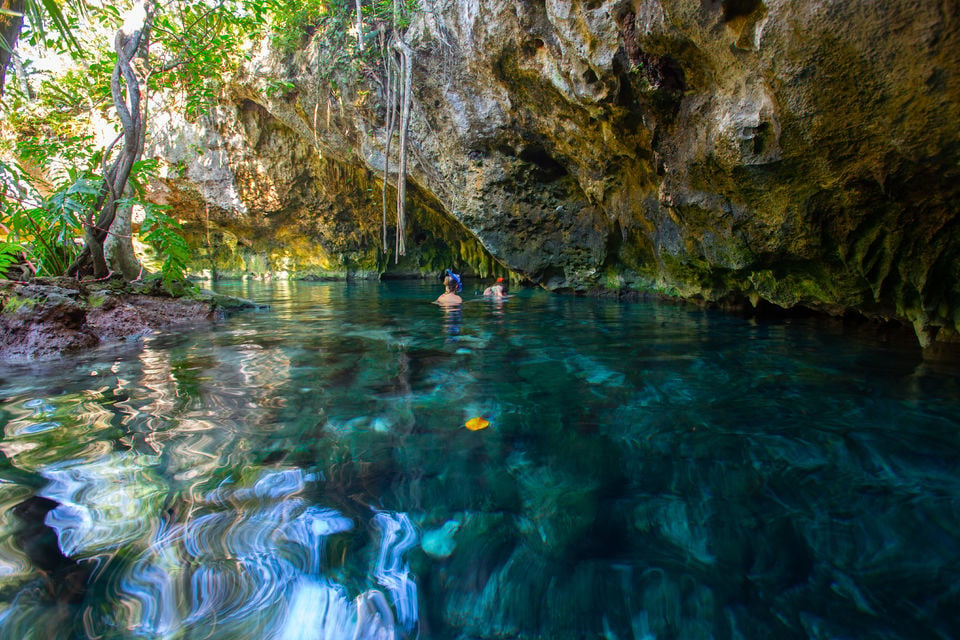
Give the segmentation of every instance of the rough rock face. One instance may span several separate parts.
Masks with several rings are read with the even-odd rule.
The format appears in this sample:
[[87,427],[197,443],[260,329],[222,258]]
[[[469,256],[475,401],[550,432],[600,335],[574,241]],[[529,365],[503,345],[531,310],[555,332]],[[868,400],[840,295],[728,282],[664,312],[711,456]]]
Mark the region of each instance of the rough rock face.
[[[277,275],[304,278],[375,277],[387,269],[407,275],[469,262],[475,272],[488,276],[496,270],[489,256],[463,226],[441,211],[441,206],[430,193],[418,193],[414,184],[409,204],[408,255],[398,262],[383,251],[382,216],[382,182],[376,181],[370,169],[318,145],[312,133],[285,125],[298,123],[279,105],[287,120],[280,120],[250,98],[258,95],[243,86],[237,87],[236,104],[224,104],[200,126],[177,121],[163,122],[153,140],[153,152],[168,160],[167,177],[153,185],[152,199],[172,206],[184,220],[187,237],[199,257],[194,267],[225,277]],[[387,240],[391,249],[394,245],[393,228]],[[396,192],[389,193],[392,208]]]
[[[412,218],[422,234],[448,224],[422,247],[459,245],[461,262],[491,264],[484,251],[502,265],[551,289],[652,289],[691,298],[810,307],[839,315],[853,309],[868,316],[912,323],[922,344],[954,340],[960,323],[960,167],[959,14],[952,3],[754,0],[549,0],[538,2],[461,0],[447,3],[421,0],[422,10],[406,34],[415,54],[411,160]],[[229,221],[237,242],[257,243],[256,231],[288,229],[290,243],[302,241],[301,252],[289,251],[291,271],[314,260],[327,270],[386,269],[379,247],[379,173],[383,166],[386,127],[381,71],[375,69],[333,96],[317,75],[320,41],[310,39],[297,54],[283,58],[265,51],[232,86],[232,102],[193,143],[210,150],[197,158],[184,151],[185,175],[165,182],[166,197],[198,220]],[[279,80],[294,86],[281,94],[267,90]],[[157,150],[168,153],[177,145],[158,139]],[[330,170],[352,180],[329,180]]]
[[0,356],[4,360],[25,360],[42,359],[99,345],[99,338],[86,324],[86,309],[79,299],[79,287],[64,283],[58,285],[46,286],[33,284],[5,286],[0,303]]
[[259,308],[256,304],[246,300],[213,294],[174,298],[162,293],[157,281],[132,285],[106,282],[86,284],[70,278],[41,278],[30,282],[19,282],[0,279],[0,361],[32,361],[48,359],[94,347],[105,342],[141,337],[159,330],[205,323],[230,310]]

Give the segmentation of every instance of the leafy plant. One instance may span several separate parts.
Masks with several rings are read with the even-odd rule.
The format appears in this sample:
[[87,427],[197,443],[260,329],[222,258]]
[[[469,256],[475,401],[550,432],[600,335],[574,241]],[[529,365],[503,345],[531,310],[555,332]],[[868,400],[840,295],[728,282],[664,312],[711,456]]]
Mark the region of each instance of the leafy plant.
[[72,260],[80,252],[79,239],[82,235],[81,218],[99,192],[101,181],[76,171],[68,171],[64,181],[58,185],[43,184],[44,189],[53,190],[50,196],[42,197],[34,179],[18,165],[0,163],[0,175],[7,184],[18,184],[19,192],[3,194],[3,215],[0,220],[7,233],[6,243],[16,245],[21,253],[27,256],[38,275],[62,275]]
[[0,241],[0,277],[2,277],[12,265],[16,264],[22,256],[24,252],[24,248],[18,243],[13,243],[4,241]]
[[241,44],[264,29],[267,16],[261,2],[250,0],[221,0],[215,3],[209,3],[202,0],[180,0],[174,9],[160,10],[154,15],[152,25],[152,38],[159,46],[152,48],[146,85],[152,91],[163,90],[166,94],[180,96],[187,118],[196,118],[205,113],[216,103],[224,78],[237,68],[238,64],[249,57],[251,51]]
[[[418,0],[221,0],[175,0],[169,3],[148,2],[142,47],[137,46],[135,60],[117,48],[110,48],[113,37],[87,42],[93,32],[77,28],[76,17],[83,16],[103,30],[115,31],[123,19],[127,2],[87,5],[81,0],[28,0],[26,35],[31,42],[47,42],[59,51],[79,50],[70,28],[83,35],[83,69],[57,74],[35,71],[32,79],[47,73],[35,100],[30,89],[12,96],[5,122],[18,138],[17,155],[37,174],[42,170],[49,184],[34,184],[39,180],[22,169],[3,171],[2,183],[17,191],[17,198],[4,200],[0,220],[9,230],[2,256],[14,255],[21,249],[42,273],[80,272],[80,264],[94,256],[93,272],[103,276],[103,242],[117,214],[117,206],[142,205],[148,211],[139,236],[159,252],[164,283],[182,278],[191,253],[178,224],[165,208],[147,203],[144,185],[154,167],[126,142],[136,138],[142,146],[155,106],[147,107],[151,97],[178,98],[188,117],[200,117],[218,99],[225,78],[256,49],[245,44],[269,34],[277,46],[292,51],[308,37],[316,37],[321,79],[326,81],[334,95],[361,74],[377,75],[383,58],[390,49],[380,34],[407,28],[419,4]],[[125,110],[142,118],[119,118],[125,136],[123,144],[99,145],[86,133],[93,118],[114,121]],[[287,80],[276,79],[268,88],[268,94],[286,95],[294,86]],[[59,42],[43,31],[44,16],[61,36]],[[118,94],[130,104],[124,104],[111,89],[111,77],[125,82]],[[87,248],[76,261],[85,223]],[[137,131],[127,131],[135,120]]]
[[272,18],[270,22],[269,35],[272,46],[284,53],[291,53],[301,46],[305,36],[309,35],[326,13],[332,9],[324,3],[316,0],[305,2],[294,0],[269,0],[264,4],[269,8]]
[[147,158],[136,161],[132,166],[130,175],[127,182],[133,191],[134,197],[133,202],[146,207],[145,200],[147,197],[147,182],[151,179],[157,179],[160,166],[160,161],[154,158]]
[[[28,38],[32,44],[42,44],[60,51],[70,50],[82,56],[82,49],[73,32],[73,26],[63,11],[63,4],[54,0],[28,0],[23,3],[24,13],[29,27],[27,31]],[[77,1],[67,3],[72,9],[81,13],[86,10],[84,3]],[[48,24],[52,26],[58,38],[50,38],[47,28]]]
[[277,96],[282,97],[290,93],[295,87],[295,86],[292,82],[280,80],[276,80],[269,83],[266,88],[266,92],[267,96],[272,97]]
[[146,214],[139,230],[139,238],[153,247],[162,258],[161,271],[163,282],[172,293],[172,283],[186,281],[186,272],[192,253],[191,249],[181,233],[182,225],[168,213],[172,208],[168,205],[160,205],[148,202],[146,184],[148,178],[155,177],[160,164],[158,160],[150,158],[135,162],[128,182],[132,189],[133,197],[119,201],[122,206],[141,206]]
[[140,238],[154,247],[158,254],[163,257],[161,272],[164,284],[171,292],[176,284],[180,284],[185,280],[186,268],[191,256],[191,249],[183,237],[178,231],[182,229],[182,225],[167,213],[171,208],[167,205],[158,205],[150,203],[136,202],[145,208],[145,217],[140,229]]

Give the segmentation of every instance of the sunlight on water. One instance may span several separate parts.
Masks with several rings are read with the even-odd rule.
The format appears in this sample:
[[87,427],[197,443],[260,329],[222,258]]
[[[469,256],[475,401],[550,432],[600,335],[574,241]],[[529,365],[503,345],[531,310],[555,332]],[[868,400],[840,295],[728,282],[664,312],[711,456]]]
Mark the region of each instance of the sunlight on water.
[[6,366],[0,377],[0,638],[442,639],[467,638],[960,638],[956,609],[960,571],[959,378],[956,370],[924,363],[915,352],[829,328],[797,323],[760,323],[689,307],[576,299],[527,290],[501,302],[468,299],[461,309],[443,310],[429,303],[440,292],[437,283],[219,283],[220,290],[271,304],[271,311],[238,315],[202,332],[160,335],[48,364]]

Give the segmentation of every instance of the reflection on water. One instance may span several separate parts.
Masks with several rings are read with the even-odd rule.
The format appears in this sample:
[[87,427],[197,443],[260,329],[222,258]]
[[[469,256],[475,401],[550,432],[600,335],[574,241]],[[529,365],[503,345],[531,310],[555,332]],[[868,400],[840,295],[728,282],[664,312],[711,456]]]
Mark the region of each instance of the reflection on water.
[[462,324],[462,306],[442,306],[440,308],[444,316],[444,328],[449,338],[448,339],[449,342],[456,342],[461,334]]
[[[435,306],[435,287],[418,283],[220,284],[223,291],[271,303],[271,311],[233,317],[208,332],[159,336],[46,365],[6,367],[0,377],[0,638],[838,638],[958,638],[960,555],[957,460],[960,396],[956,371],[932,371],[911,352],[800,324],[765,324],[683,307],[573,299],[524,290],[505,301],[468,300],[457,310]],[[464,423],[480,416],[489,427],[471,432]]]

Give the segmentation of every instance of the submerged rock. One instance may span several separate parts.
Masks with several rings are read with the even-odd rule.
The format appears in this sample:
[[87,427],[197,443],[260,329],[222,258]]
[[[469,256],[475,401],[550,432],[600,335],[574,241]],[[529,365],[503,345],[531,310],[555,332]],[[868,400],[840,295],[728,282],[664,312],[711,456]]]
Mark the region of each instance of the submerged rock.
[[39,278],[30,282],[0,280],[0,361],[31,361],[48,359],[94,347],[104,342],[141,337],[160,330],[207,323],[231,311],[263,307],[247,300],[202,291],[174,298],[151,280],[143,283],[119,283],[115,282],[85,283],[69,278]]
[[455,535],[460,528],[462,523],[457,520],[449,520],[443,524],[440,528],[428,531],[422,535],[421,546],[424,552],[429,556],[435,559],[444,559],[452,555],[456,547]]

